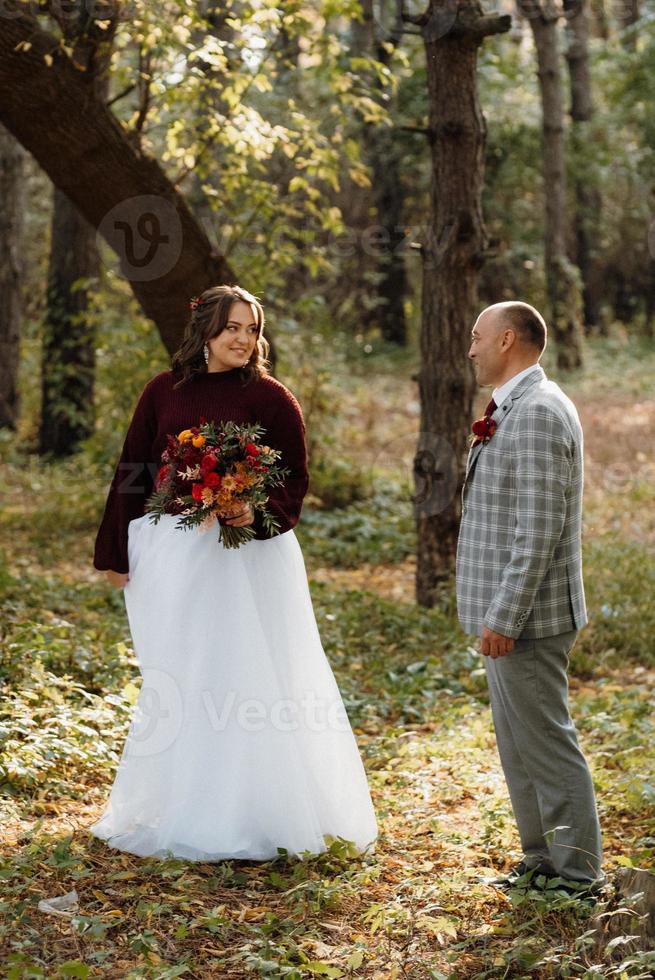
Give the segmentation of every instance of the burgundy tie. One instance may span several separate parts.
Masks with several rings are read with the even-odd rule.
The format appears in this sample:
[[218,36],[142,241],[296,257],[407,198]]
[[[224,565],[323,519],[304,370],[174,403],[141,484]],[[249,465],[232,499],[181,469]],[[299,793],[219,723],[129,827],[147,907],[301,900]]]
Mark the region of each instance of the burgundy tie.
[[486,417],[490,417],[495,411],[497,406],[493,397],[485,409],[484,414]]

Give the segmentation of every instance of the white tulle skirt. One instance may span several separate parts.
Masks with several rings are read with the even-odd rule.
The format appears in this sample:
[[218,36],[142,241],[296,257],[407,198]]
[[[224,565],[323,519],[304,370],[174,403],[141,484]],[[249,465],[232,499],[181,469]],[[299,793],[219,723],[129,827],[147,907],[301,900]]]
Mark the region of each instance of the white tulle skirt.
[[178,518],[167,514],[155,525],[147,514],[128,524],[129,581],[123,590],[131,633],[142,677],[139,698],[106,809],[89,832],[116,848],[142,856],[174,856],[199,862],[231,858],[265,860],[277,856],[281,847],[291,854],[325,852],[327,835],[351,840],[360,851],[373,849],[377,826],[363,764],[332,670],[323,650],[313,610],[302,553],[293,530],[264,541],[254,540],[234,551],[218,543],[218,528],[183,530],[176,527]]

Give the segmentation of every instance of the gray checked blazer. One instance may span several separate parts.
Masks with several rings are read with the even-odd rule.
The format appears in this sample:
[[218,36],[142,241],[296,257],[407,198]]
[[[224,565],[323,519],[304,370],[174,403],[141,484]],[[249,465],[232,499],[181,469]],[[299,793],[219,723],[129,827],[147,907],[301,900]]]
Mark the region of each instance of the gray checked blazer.
[[460,623],[466,632],[480,635],[483,625],[508,637],[540,638],[583,627],[588,622],[583,588],[581,550],[581,519],[583,484],[583,435],[576,407],[555,382],[548,380],[539,364],[517,384],[492,416],[498,427],[489,441],[470,449],[462,495],[462,513],[457,552],[457,600]]

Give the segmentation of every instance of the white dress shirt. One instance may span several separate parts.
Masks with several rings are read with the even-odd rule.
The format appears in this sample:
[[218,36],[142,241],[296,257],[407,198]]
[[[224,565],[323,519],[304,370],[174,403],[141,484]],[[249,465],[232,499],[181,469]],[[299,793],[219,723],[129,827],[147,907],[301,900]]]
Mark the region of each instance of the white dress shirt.
[[536,368],[541,366],[536,362],[519,372],[499,387],[493,390],[492,397],[495,402],[498,408],[509,395],[513,389],[519,382]]

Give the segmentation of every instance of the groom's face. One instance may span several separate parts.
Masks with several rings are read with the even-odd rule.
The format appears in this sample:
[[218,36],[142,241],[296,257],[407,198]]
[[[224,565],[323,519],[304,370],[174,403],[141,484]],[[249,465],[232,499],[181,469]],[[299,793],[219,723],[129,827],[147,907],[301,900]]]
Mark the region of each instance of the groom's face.
[[500,310],[488,310],[480,314],[473,328],[471,344],[468,355],[472,363],[477,382],[480,386],[494,385],[503,374],[506,364],[506,354],[503,343],[504,333]]

